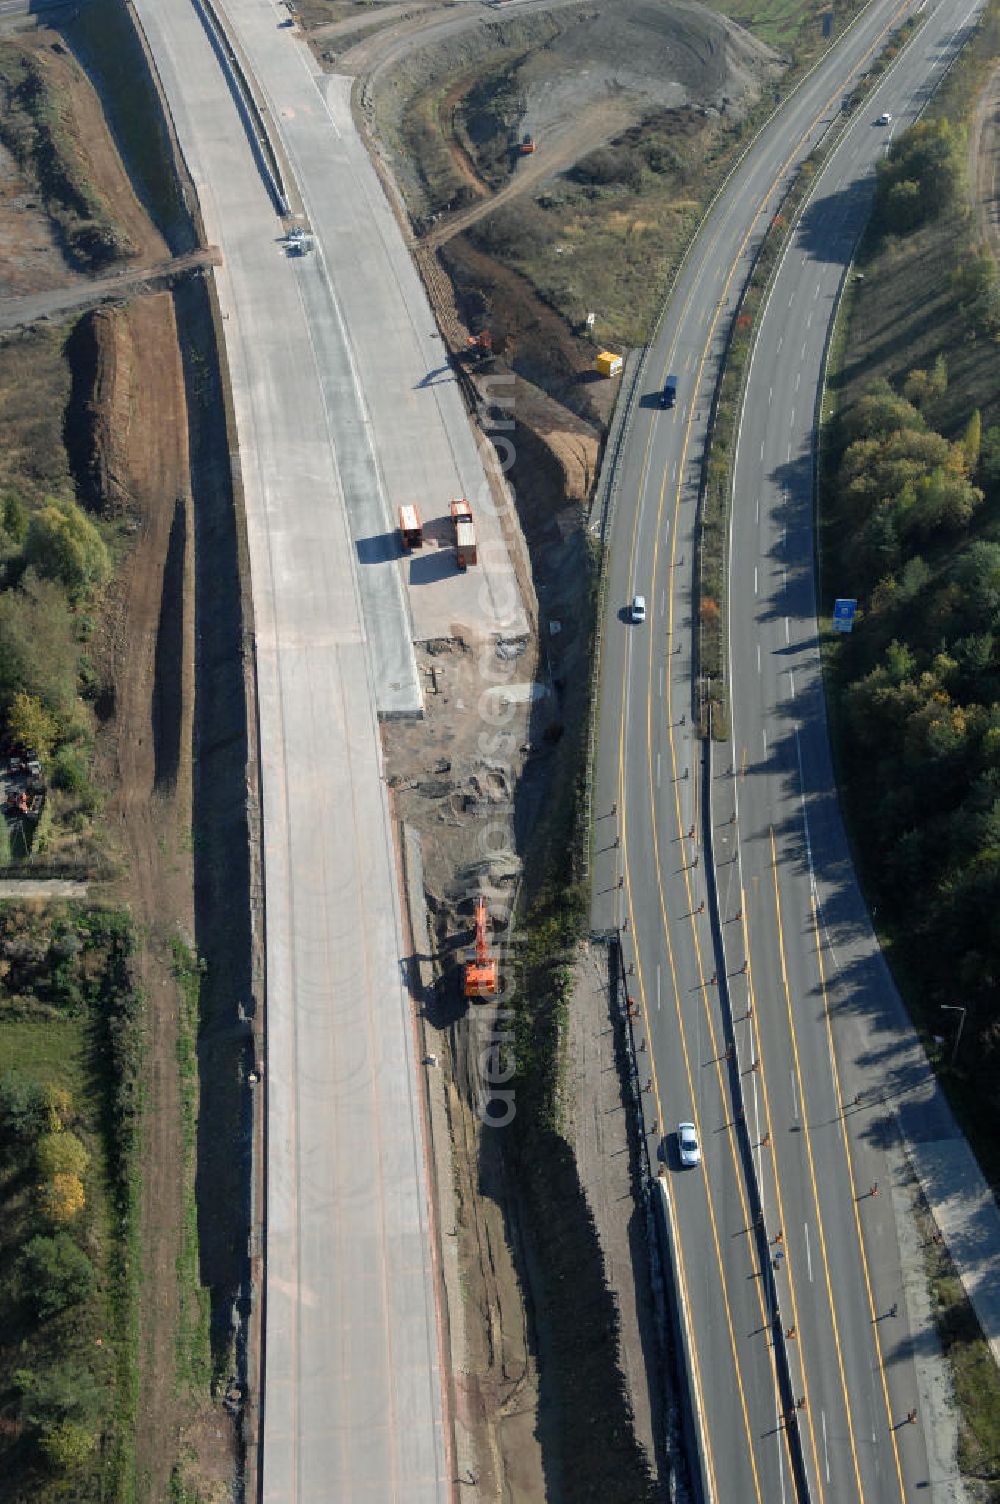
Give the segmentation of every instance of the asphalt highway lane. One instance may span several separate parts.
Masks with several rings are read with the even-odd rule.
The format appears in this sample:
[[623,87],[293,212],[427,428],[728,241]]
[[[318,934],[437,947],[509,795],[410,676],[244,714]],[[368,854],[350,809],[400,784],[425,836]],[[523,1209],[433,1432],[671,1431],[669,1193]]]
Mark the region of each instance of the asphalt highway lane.
[[[792,1427],[797,1429],[810,1496],[823,1501],[905,1499],[929,1481],[922,1427],[906,1420],[920,1405],[901,1299],[899,1255],[889,1197],[879,1200],[877,1135],[853,1135],[829,994],[834,966],[814,875],[817,834],[808,827],[810,797],[820,798],[827,830],[832,786],[817,653],[812,551],[812,427],[826,334],[840,279],[868,210],[872,167],[889,134],[872,122],[884,107],[906,121],[947,66],[972,17],[964,7],[927,8],[922,31],[862,109],[821,177],[825,198],[810,211],[774,287],[758,343],[739,444],[729,582],[734,735],[711,769],[711,804],[719,900],[715,935],[702,839],[705,791],[692,721],[691,661],[694,540],[698,470],[722,330],[744,277],[749,249],[775,207],[778,187],[835,116],[842,98],[906,10],[888,6],[871,8],[752,146],[714,206],[683,268],[645,368],[644,395],[626,438],[613,518],[595,807],[594,922],[624,929],[639,1026],[650,1062],[647,1122],[664,1141],[683,1282],[698,1356],[693,1379],[708,1428],[707,1474],[718,1499],[794,1497]],[[741,1091],[762,1196],[795,1412],[782,1418],[764,1275],[746,1228],[751,1198],[735,1122]],[[672,1131],[687,1117],[698,1124],[705,1159],[698,1171],[678,1171]],[[678,405],[662,413],[655,396],[668,370],[679,375]],[[649,615],[643,626],[628,624],[623,610],[635,592],[646,596]]]

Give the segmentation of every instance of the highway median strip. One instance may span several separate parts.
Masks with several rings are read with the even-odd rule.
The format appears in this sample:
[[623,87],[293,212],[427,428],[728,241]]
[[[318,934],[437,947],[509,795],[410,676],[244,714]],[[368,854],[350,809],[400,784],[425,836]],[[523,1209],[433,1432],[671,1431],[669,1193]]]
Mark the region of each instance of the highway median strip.
[[730,322],[709,416],[708,431],[702,460],[695,592],[698,639],[698,723],[701,734],[727,740],[730,720],[725,670],[725,639],[726,561],[732,491],[733,463],[759,319],[765,308],[773,277],[810,196],[817,177],[889,61],[895,57],[920,23],[911,17],[890,36],[879,57],[853,93],[845,97],[843,113],[829,128],[820,144],[798,165],[784,196],[754,254],[751,269]]

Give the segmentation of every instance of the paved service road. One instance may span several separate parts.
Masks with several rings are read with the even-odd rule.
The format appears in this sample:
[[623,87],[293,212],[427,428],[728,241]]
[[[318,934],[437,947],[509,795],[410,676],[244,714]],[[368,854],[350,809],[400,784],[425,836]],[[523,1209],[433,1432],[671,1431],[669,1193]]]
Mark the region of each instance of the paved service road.
[[387,796],[381,777],[374,685],[340,475],[299,265],[283,258],[277,244],[281,232],[214,53],[190,0],[137,0],[201,205],[208,237],[223,253],[217,274],[238,433],[252,575],[263,800],[268,1018],[267,1276],[263,1498],[276,1504],[339,1500],[435,1504],[449,1495],[427,1194],[409,1002],[399,961],[403,951]]
[[[869,207],[871,167],[888,136],[872,122],[883,108],[907,121],[955,54],[977,9],[940,3],[926,7],[922,31],[851,125],[827,169],[771,297],[755,357],[739,448],[730,583],[734,744],[717,748],[708,792],[701,781],[701,748],[691,726],[692,569],[699,461],[721,340],[755,240],[777,205],[777,190],[839,112],[841,100],[909,7],[873,3],[762,133],[714,206],[684,267],[646,366],[646,389],[624,442],[612,528],[595,810],[594,923],[623,928],[648,1066],[647,1124],[655,1117],[674,1205],[679,1277],[693,1327],[695,1393],[707,1423],[706,1487],[716,1499],[767,1504],[804,1492],[820,1501],[915,1499],[929,1484],[932,1499],[953,1498],[945,1464],[938,1462],[908,1315],[893,1213],[894,1132],[878,1095],[887,1074],[886,1051],[907,1064],[906,1089],[933,1094],[919,1050],[875,951],[837,816],[821,697],[811,553],[812,422],[826,331],[840,279]],[[770,1246],[762,1249],[748,1232],[747,1144],[756,1164]],[[699,1125],[703,1167],[680,1171],[673,1134],[679,1119]],[[790,1378],[785,1392],[770,1335],[772,1273]],[[636,591],[647,596],[649,621],[633,627],[618,614]],[[706,871],[706,792],[710,794],[718,905]],[[679,376],[678,406],[663,413],[655,397],[668,371]],[[734,1126],[741,1092],[748,1112],[745,1135]],[[885,1032],[873,1051],[865,1034],[875,1025]],[[840,1016],[831,1024],[834,985]]]

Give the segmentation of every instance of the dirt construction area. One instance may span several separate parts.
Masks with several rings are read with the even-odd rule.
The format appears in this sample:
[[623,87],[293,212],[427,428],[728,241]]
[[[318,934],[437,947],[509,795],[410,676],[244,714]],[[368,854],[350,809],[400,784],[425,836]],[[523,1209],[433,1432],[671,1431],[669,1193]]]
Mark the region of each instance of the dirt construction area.
[[[395,173],[417,226],[478,193],[485,200],[447,225],[454,234],[502,203],[531,193],[593,150],[648,117],[689,104],[719,113],[752,94],[774,69],[774,56],[748,33],[703,6],[629,0],[613,9],[585,8],[576,0],[542,0],[500,13],[475,6],[425,12],[384,29],[325,62],[341,71],[358,75],[366,119],[377,140],[389,147]],[[443,150],[435,150],[422,127],[441,132]],[[519,149],[525,139],[535,146],[526,156]]]

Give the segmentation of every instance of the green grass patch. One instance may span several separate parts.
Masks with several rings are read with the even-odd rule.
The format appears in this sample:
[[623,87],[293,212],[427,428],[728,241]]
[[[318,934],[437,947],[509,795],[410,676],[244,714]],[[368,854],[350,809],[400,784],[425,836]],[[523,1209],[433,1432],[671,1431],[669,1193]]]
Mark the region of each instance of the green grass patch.
[[730,17],[777,51],[802,63],[810,61],[829,43],[824,36],[824,16],[830,14],[833,19],[833,35],[837,35],[862,7],[861,3],[840,3],[836,0],[788,0],[716,0],[713,8]]
[[183,1212],[181,1249],[177,1261],[179,1305],[176,1345],[178,1381],[181,1387],[206,1393],[212,1377],[210,1334],[210,1297],[199,1278],[198,1210],[195,1193],[198,1105],[198,1076],[197,1043],[200,1013],[200,989],[204,965],[177,935],[172,939],[173,973],[179,992],[179,1016],[177,1058],[180,1086],[184,1160],[183,1167]]
[[939,1337],[951,1372],[960,1418],[958,1461],[962,1475],[978,1484],[976,1498],[993,1503],[1000,1499],[1000,1374],[946,1246],[934,1231],[932,1219],[925,1206],[922,1218],[928,1280]]

